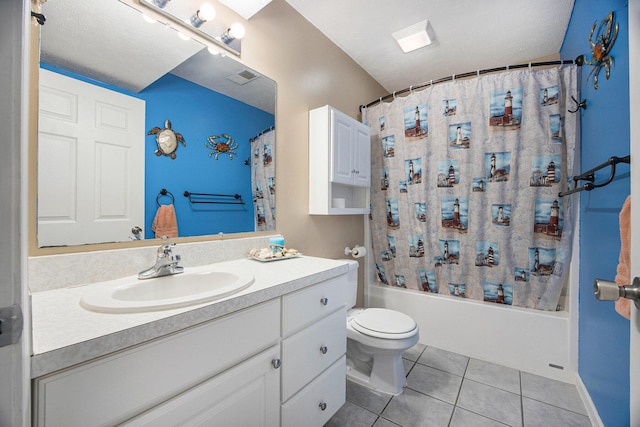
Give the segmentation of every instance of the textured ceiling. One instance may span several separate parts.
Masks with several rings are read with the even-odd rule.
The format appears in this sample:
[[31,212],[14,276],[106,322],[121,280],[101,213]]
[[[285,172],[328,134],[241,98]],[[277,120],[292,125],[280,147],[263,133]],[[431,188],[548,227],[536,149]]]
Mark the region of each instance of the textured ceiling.
[[[285,0],[352,58],[390,93],[431,80],[481,69],[521,63],[559,53],[573,8],[573,0],[327,0]],[[436,40],[435,44],[404,54],[391,36],[392,33],[425,19],[429,20]]]

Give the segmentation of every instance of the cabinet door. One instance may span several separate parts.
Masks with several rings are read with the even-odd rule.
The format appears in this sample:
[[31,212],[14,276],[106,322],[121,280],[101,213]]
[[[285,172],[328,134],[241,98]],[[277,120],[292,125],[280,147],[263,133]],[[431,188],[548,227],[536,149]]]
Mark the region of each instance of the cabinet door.
[[370,187],[370,153],[371,147],[369,130],[365,125],[359,124],[354,125],[353,157],[354,171],[355,169],[354,180],[354,185],[364,187]]
[[275,427],[280,425],[279,373],[272,361],[279,358],[278,345],[270,349],[182,394],[123,424],[125,426],[151,426],[155,427],[170,426],[246,426]]
[[352,144],[353,146],[352,135],[353,119],[335,110],[331,110],[331,149],[331,181],[344,184],[353,184],[353,164],[352,159],[353,151]]

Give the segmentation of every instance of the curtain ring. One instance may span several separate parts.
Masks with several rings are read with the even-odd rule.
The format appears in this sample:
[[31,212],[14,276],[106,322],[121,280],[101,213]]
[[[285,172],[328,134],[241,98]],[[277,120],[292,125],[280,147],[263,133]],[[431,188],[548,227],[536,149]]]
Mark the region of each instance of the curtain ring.
[[532,64],[533,63],[529,62],[528,66],[530,73],[532,70]]
[[393,94],[393,98],[396,99],[396,91],[394,91]]
[[456,77],[454,73],[452,76],[452,82],[455,82],[455,77]]
[[430,83],[431,89],[433,86],[433,81],[431,78]]
[[412,86],[411,84],[409,88],[410,94],[414,93],[412,91]]
[[480,71],[478,68],[477,73],[477,77],[481,76],[480,75]]

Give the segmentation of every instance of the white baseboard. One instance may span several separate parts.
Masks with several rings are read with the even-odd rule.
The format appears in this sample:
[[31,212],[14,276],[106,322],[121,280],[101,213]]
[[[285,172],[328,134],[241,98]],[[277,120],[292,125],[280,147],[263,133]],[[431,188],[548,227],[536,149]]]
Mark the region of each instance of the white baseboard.
[[590,420],[593,427],[605,427],[592,400],[579,374],[576,377],[576,384],[577,390],[587,411]]

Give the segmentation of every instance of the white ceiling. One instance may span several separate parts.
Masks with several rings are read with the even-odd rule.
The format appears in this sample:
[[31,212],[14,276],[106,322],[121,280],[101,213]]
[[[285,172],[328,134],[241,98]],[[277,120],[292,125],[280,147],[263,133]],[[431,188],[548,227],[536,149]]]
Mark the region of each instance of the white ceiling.
[[[575,0],[285,0],[352,58],[390,93],[439,78],[472,71],[526,62],[559,53]],[[42,59],[47,62],[135,92],[140,91],[166,73],[170,72],[269,112],[274,109],[275,84],[267,78],[260,78],[240,86],[223,77],[244,70],[244,65],[230,58],[209,55],[200,43],[180,41],[172,31],[159,24],[144,24],[139,12],[118,1],[57,0],[45,3],[43,10],[48,19],[41,32]],[[428,18],[435,40],[435,44],[404,54],[390,34]],[[270,93],[263,99],[255,99],[255,93]]]
[[[477,70],[521,63],[559,53],[573,8],[574,0],[285,0],[353,59],[390,93],[431,80]],[[429,20],[436,40],[435,44],[404,54],[390,34],[425,19]]]
[[167,73],[172,74],[270,113],[275,114],[275,81],[253,71],[259,78],[243,84],[234,83],[228,77],[244,71],[248,67],[228,56],[210,54],[202,44],[194,40],[183,40],[177,37],[176,31],[158,23],[152,24],[144,22],[140,12],[117,0],[90,1],[84,0],[58,0],[45,3],[42,10],[48,20],[41,28],[41,61],[96,80],[138,93]]

